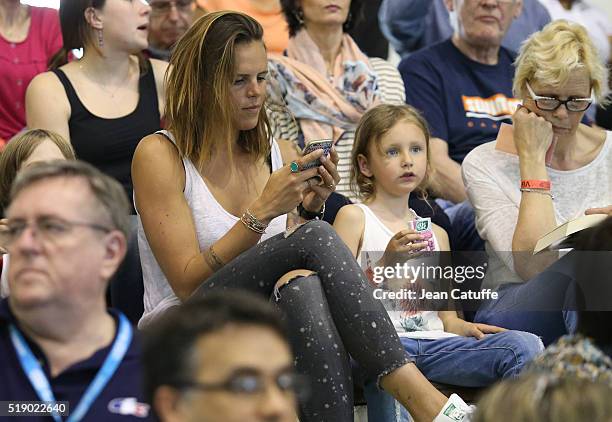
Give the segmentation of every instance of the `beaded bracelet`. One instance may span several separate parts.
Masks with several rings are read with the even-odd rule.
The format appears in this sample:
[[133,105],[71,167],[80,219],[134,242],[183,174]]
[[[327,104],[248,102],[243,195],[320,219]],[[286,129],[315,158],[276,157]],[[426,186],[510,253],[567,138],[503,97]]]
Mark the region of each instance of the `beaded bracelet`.
[[251,213],[249,209],[246,209],[244,213],[241,218],[241,222],[249,229],[259,234],[264,234],[268,225],[261,222]]
[[541,189],[521,188],[520,191],[523,192],[528,192],[542,194],[547,195],[551,197],[551,199],[554,199],[554,197],[550,191],[548,190]]
[[224,266],[225,264],[219,257],[215,252],[212,245],[211,245],[207,252],[204,256],[208,264],[215,272]]

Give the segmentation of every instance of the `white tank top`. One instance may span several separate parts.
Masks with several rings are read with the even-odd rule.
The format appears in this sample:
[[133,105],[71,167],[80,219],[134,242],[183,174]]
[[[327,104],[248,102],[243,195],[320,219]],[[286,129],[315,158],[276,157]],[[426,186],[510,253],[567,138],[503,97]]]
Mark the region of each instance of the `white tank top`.
[[[185,173],[185,184],[184,195],[192,214],[200,249],[202,251],[206,250],[233,227],[240,219],[226,211],[213,196],[196,168],[190,160],[183,158],[183,162]],[[138,243],[143,275],[144,291],[144,313],[138,324],[140,329],[149,323],[168,308],[181,303],[173,291],[155,258],[146,238],[140,217],[138,215]],[[286,230],[286,214],[273,219],[270,223],[260,242]],[[271,156],[272,172],[283,166],[282,157],[277,142],[272,138],[271,145]],[[174,142],[172,134],[166,131],[159,131],[165,135]]]
[[[387,300],[381,299],[398,334],[403,337],[433,338],[446,337],[444,331],[443,324],[436,311],[415,311],[413,302],[407,300]],[[373,273],[373,266],[382,256],[391,238],[395,235],[374,213],[366,204],[355,204],[363,211],[365,218],[361,250],[358,257],[358,261],[366,273]],[[441,251],[434,232],[433,239],[435,251]],[[416,217],[420,218],[415,212],[411,210]]]

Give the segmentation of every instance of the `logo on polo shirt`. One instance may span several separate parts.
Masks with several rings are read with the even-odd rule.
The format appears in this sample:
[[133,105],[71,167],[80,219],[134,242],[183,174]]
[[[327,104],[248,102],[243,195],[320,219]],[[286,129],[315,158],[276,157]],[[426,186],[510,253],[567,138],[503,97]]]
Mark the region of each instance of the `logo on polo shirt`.
[[508,119],[513,115],[521,101],[514,98],[509,98],[502,94],[497,94],[488,98],[484,98],[475,96],[462,96],[463,103],[466,113],[466,117],[488,119],[496,121]]
[[138,402],[136,398],[132,397],[127,398],[116,398],[110,401],[107,407],[110,412],[115,414],[137,416],[135,417],[145,418],[148,416],[150,407],[148,404]]

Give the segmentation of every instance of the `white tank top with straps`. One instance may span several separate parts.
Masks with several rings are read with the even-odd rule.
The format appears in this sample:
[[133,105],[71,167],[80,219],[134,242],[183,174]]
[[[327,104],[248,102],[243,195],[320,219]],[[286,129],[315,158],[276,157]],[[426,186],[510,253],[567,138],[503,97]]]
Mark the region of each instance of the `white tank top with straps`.
[[[184,195],[192,214],[200,249],[202,251],[206,250],[233,227],[241,219],[226,211],[213,196],[194,164],[187,158],[182,159],[185,172],[185,184]],[[140,216],[138,216],[138,243],[143,275],[144,291],[144,313],[138,325],[142,328],[167,309],[181,303],[175,294],[155,258],[145,235]],[[286,214],[273,219],[262,237],[260,242],[286,230],[287,219]],[[273,172],[283,166],[282,158],[279,147],[276,141],[271,139],[271,167]],[[163,135],[174,142],[173,135],[167,131],[158,131]]]

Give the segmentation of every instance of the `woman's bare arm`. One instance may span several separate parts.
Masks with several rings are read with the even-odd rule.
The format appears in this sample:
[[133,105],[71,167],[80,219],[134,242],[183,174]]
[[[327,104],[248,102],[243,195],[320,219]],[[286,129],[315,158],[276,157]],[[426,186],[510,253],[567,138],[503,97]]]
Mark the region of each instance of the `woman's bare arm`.
[[59,134],[70,142],[70,135],[68,123],[71,112],[70,106],[64,88],[56,75],[50,72],[46,72],[36,76],[30,83],[26,92],[26,121],[28,129],[44,129],[53,131]]

